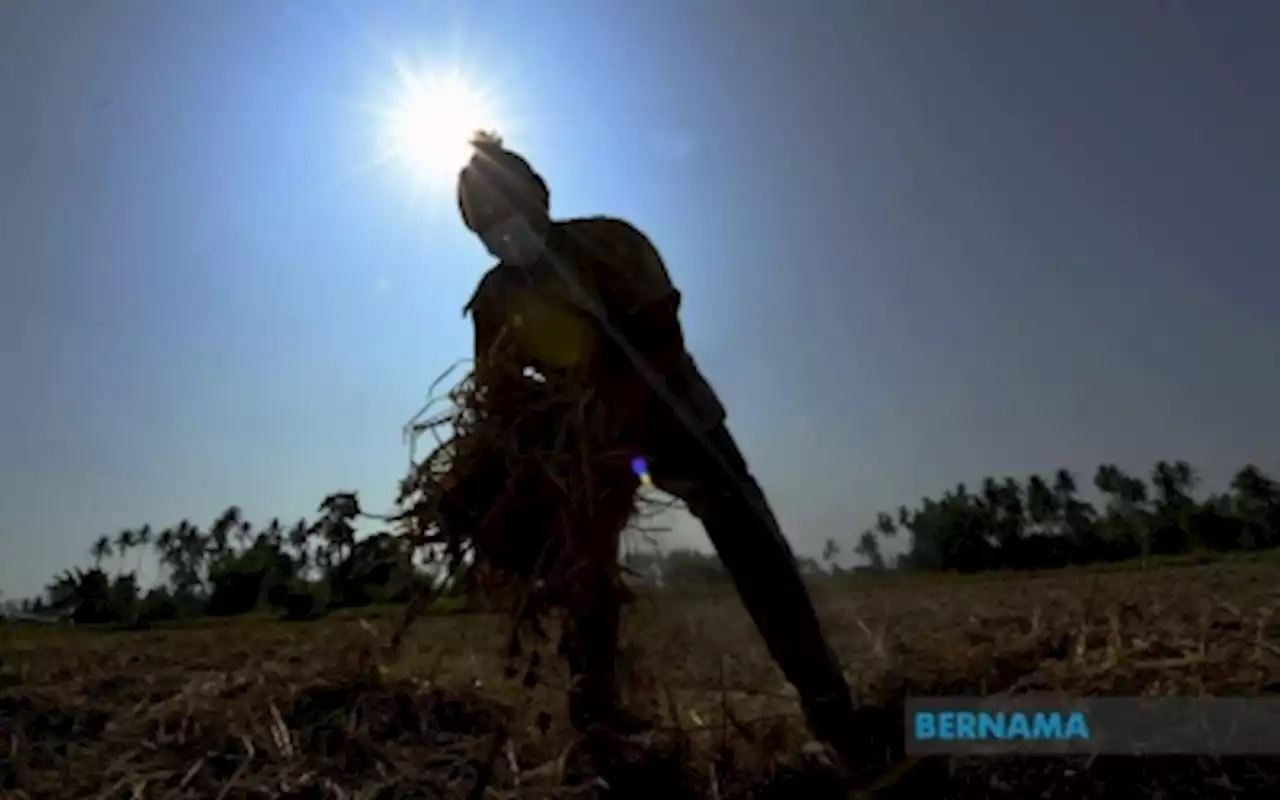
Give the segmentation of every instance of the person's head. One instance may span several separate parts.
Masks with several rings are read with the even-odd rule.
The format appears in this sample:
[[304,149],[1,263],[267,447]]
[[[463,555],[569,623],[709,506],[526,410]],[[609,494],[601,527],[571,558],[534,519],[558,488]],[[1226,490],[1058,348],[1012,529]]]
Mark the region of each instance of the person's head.
[[540,254],[550,222],[549,211],[549,191],[545,182],[523,157],[503,147],[500,137],[482,133],[473,138],[474,155],[459,174],[457,189],[458,206],[464,224],[480,238],[495,257],[514,264],[535,259]]

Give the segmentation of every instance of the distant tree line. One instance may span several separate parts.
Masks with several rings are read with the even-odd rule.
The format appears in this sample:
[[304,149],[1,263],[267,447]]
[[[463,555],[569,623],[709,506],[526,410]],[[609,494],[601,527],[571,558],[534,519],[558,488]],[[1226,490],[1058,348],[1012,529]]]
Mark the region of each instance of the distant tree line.
[[[1246,465],[1235,474],[1227,491],[1196,498],[1200,482],[1196,472],[1186,461],[1159,461],[1147,480],[1127,474],[1112,463],[1099,466],[1092,482],[1105,501],[1101,509],[1080,497],[1076,475],[1061,468],[1049,480],[1042,476],[986,478],[975,493],[962,483],[937,499],[924,498],[916,508],[902,506],[894,513],[880,512],[874,526],[861,534],[851,550],[864,564],[853,571],[901,570],[974,572],[1007,569],[1049,569],[1208,551],[1259,550],[1280,547],[1280,485],[1255,465]],[[674,587],[727,583],[729,578],[716,556],[687,550],[629,555],[624,562],[638,585]],[[802,574],[810,578],[847,572],[838,563],[843,547],[835,538],[826,541],[820,560],[803,556],[798,559]],[[902,536],[908,539],[906,550],[891,563],[883,554],[882,542]]]
[[[876,524],[857,539],[852,550],[864,563],[860,570],[977,571],[1008,569],[1047,569],[1206,551],[1257,550],[1280,547],[1280,484],[1252,464],[1239,469],[1226,491],[1197,498],[1198,475],[1186,461],[1160,461],[1145,481],[1107,463],[1097,468],[1092,483],[1106,501],[1101,509],[1080,498],[1077,480],[1068,469],[1060,469],[1050,478],[987,477],[976,492],[961,484],[936,499],[924,498],[918,507],[878,514]],[[94,568],[68,570],[49,583],[44,597],[22,602],[23,611],[64,613],[78,622],[136,624],[207,615],[232,615],[273,608],[289,618],[312,618],[335,608],[407,601],[416,582],[434,573],[415,561],[406,539],[385,531],[357,540],[354,521],[362,515],[355,493],[343,492],[325,498],[314,521],[300,520],[287,528],[276,519],[257,529],[232,506],[204,530],[186,520],[157,532],[147,525],[98,538],[90,549]],[[729,584],[728,576],[716,555],[685,549],[628,554],[622,561],[631,584],[671,589]],[[819,558],[800,557],[800,571],[810,578],[839,573],[840,542],[830,539]],[[154,587],[142,594],[137,575],[148,547],[156,553],[161,571]],[[908,548],[889,565],[880,543],[902,535],[910,538]],[[472,587],[457,585],[452,593],[465,596]]]
[[962,483],[938,499],[924,498],[917,508],[900,507],[895,514],[880,513],[873,529],[863,532],[854,550],[874,568],[885,568],[880,541],[905,533],[911,544],[895,565],[903,569],[972,572],[1000,569],[1045,569],[1207,551],[1257,550],[1280,547],[1280,485],[1255,465],[1246,465],[1235,474],[1226,492],[1195,496],[1200,483],[1197,472],[1185,461],[1159,461],[1147,480],[1128,474],[1112,463],[1097,467],[1092,483],[1105,500],[1101,509],[1079,497],[1077,478],[1068,469],[1059,469],[1051,480],[1035,474],[1022,481],[1014,477],[986,478],[975,492]]
[[[287,618],[312,618],[335,608],[407,601],[419,572],[406,541],[385,531],[357,540],[354,522],[361,512],[355,493],[338,493],[325,498],[314,521],[300,520],[287,528],[277,519],[256,528],[233,505],[204,529],[186,520],[158,531],[147,525],[98,538],[89,549],[95,566],[67,570],[47,585],[44,597],[24,602],[22,610],[31,613],[62,613],[79,623],[141,624],[201,616],[230,616],[258,610],[280,610]],[[147,549],[156,554],[160,571],[154,587],[144,594],[137,579]]]

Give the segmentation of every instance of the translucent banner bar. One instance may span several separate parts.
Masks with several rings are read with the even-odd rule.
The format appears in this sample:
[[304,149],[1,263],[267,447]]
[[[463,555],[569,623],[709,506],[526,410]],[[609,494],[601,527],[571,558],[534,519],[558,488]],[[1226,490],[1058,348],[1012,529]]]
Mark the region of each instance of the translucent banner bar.
[[1280,698],[1077,698],[1054,695],[1021,695],[1005,697],[924,697],[908,699],[906,706],[906,751],[913,755],[955,754],[978,755],[1027,754],[1197,755],[1210,756],[1280,754]]

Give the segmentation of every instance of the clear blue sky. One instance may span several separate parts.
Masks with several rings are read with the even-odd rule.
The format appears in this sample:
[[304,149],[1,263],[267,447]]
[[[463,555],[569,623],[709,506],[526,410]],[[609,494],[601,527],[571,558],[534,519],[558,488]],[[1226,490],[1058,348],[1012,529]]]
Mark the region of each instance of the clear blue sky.
[[1275,321],[1280,291],[1280,5],[1273,2],[950,3],[920,0],[380,3],[331,0],[42,2],[0,4],[0,416],[0,586],[9,597],[33,593],[58,569],[82,561],[93,537],[143,523],[206,522],[234,502],[256,521],[309,514],[326,491],[356,488],[370,509],[387,509],[408,457],[399,432],[437,374],[468,351],[471,333],[459,310],[489,259],[456,221],[448,192],[410,202],[410,184],[394,171],[360,169],[374,154],[377,133],[363,109],[391,87],[393,55],[416,52],[445,67],[459,60],[503,91],[508,115],[527,122],[509,137],[548,177],[556,213],[623,215],[655,239],[686,297],[684,319],[692,349],[730,408],[731,422],[798,549],[814,552],[829,535],[850,545],[876,512],[987,475],[1075,468],[1085,482],[1102,459],[1143,471],[1157,458],[1188,458],[1215,485],[1246,460],[1279,467],[1280,324]]

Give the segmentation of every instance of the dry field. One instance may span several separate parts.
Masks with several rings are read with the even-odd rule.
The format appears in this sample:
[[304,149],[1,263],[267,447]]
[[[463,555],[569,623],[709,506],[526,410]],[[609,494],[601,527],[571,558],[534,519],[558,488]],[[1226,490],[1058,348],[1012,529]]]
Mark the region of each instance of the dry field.
[[[734,598],[664,596],[639,600],[628,619],[624,666],[629,704],[658,722],[658,730],[588,764],[564,724],[563,669],[549,651],[535,688],[522,686],[523,668],[509,679],[502,655],[507,629],[501,616],[439,615],[419,620],[397,658],[385,650],[398,611],[385,609],[304,624],[245,618],[163,630],[117,632],[0,628],[0,798],[173,798],[664,797],[836,797],[827,772],[806,759],[796,705]],[[1280,757],[1269,759],[907,759],[902,755],[904,695],[1060,691],[1108,695],[1280,694],[1280,571],[1275,564],[1224,563],[1216,566],[981,579],[883,579],[819,587],[818,602],[858,698],[867,753],[856,780],[868,795],[911,798],[995,796],[1026,798],[1241,796],[1280,781]]]

